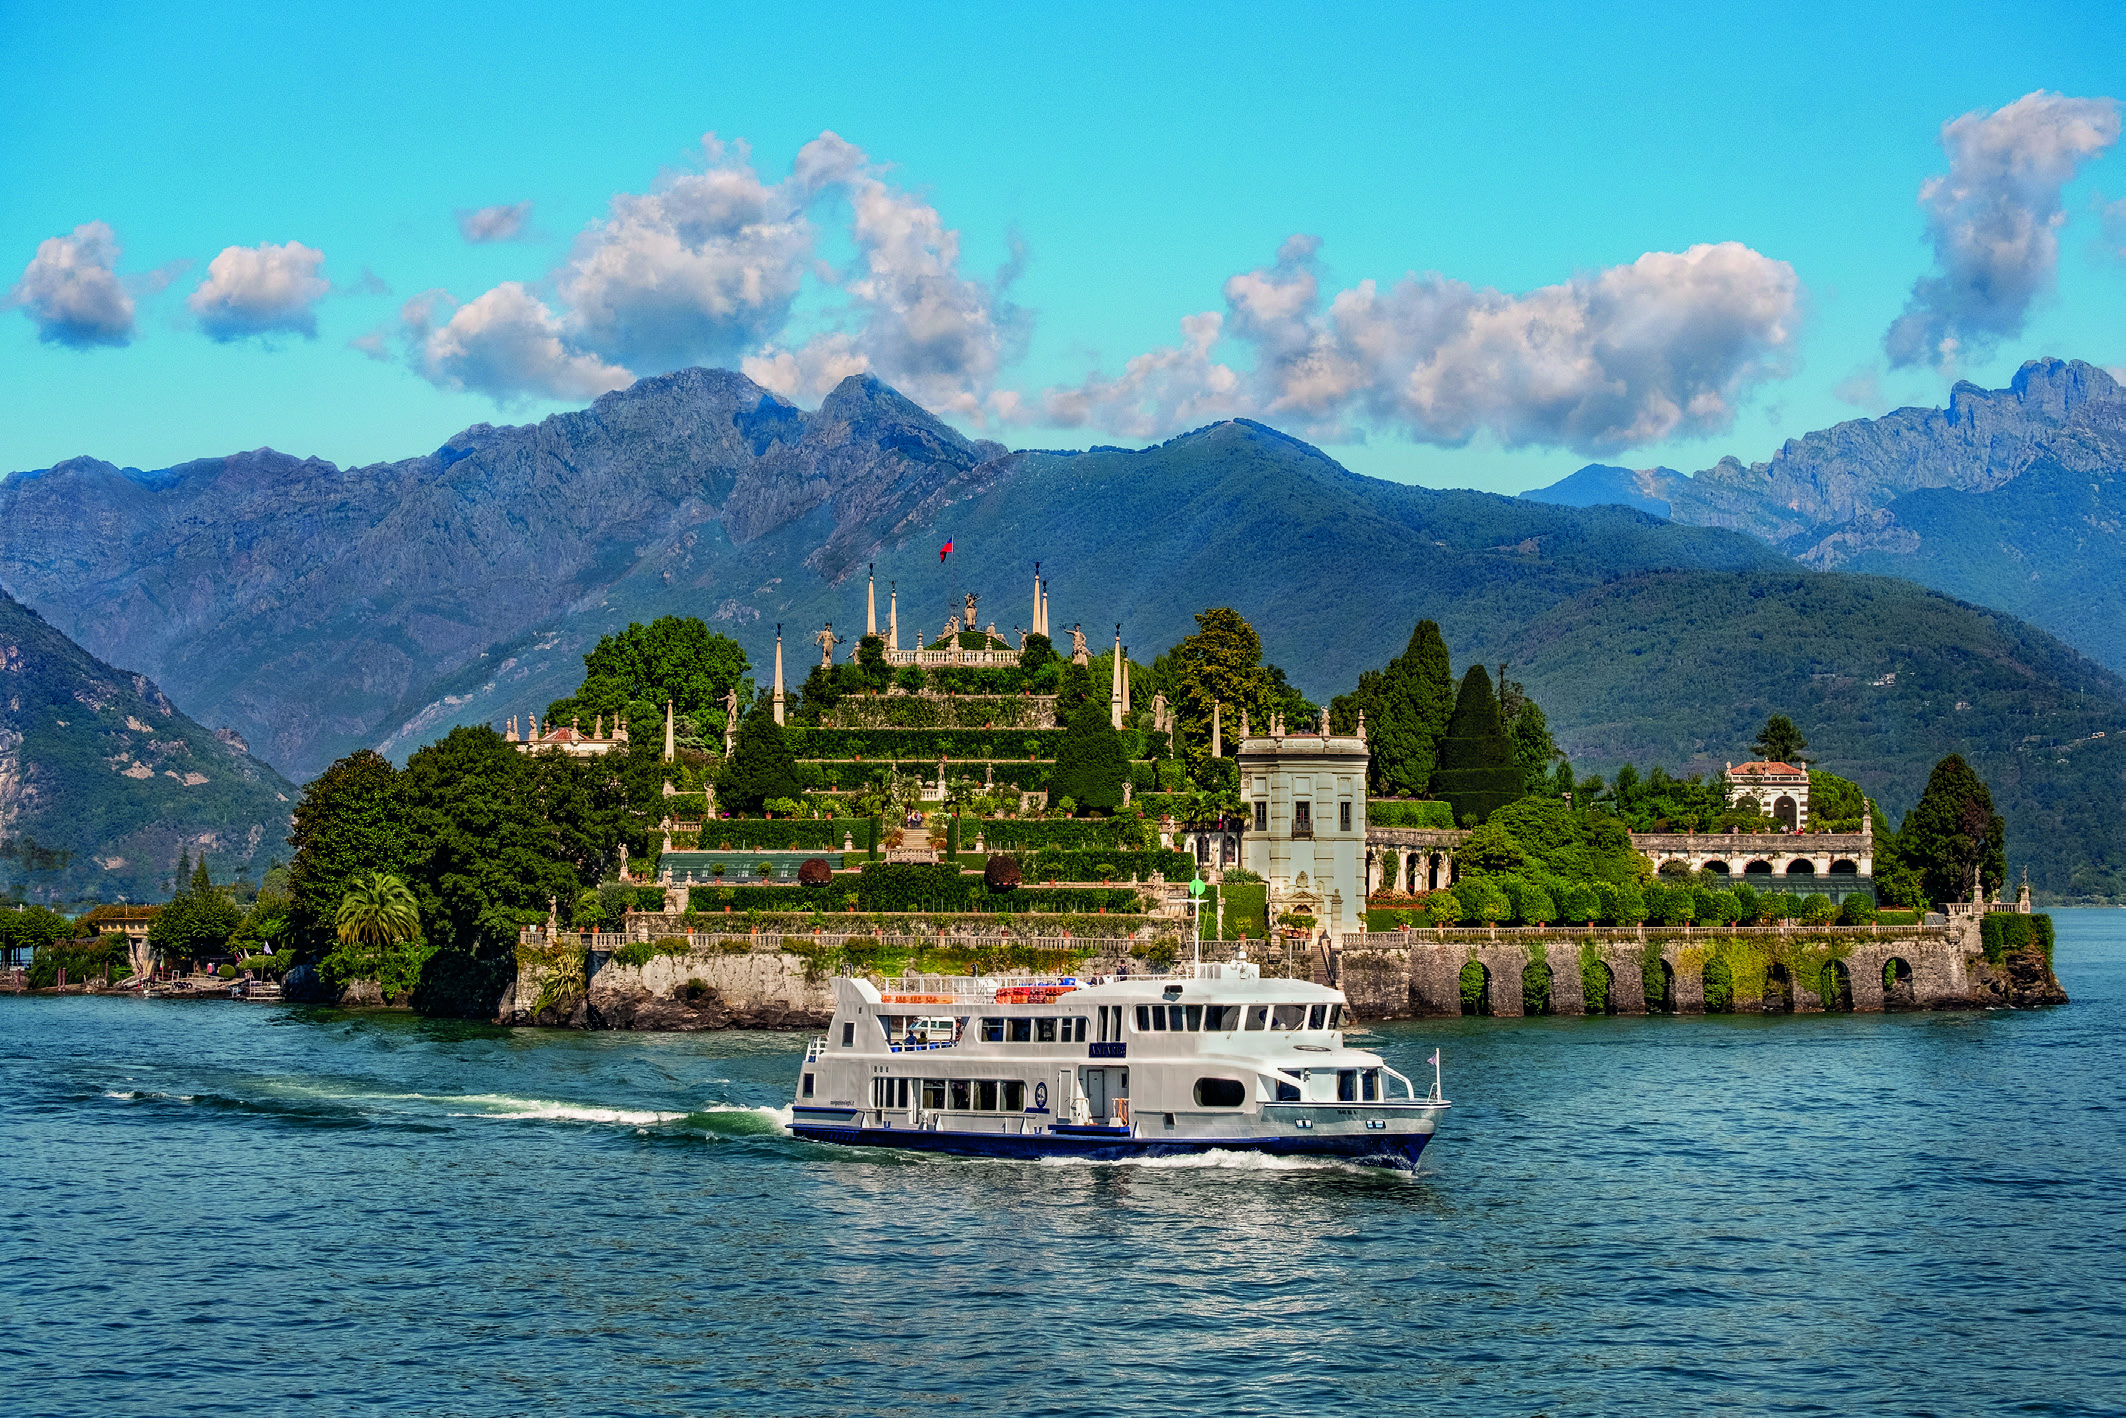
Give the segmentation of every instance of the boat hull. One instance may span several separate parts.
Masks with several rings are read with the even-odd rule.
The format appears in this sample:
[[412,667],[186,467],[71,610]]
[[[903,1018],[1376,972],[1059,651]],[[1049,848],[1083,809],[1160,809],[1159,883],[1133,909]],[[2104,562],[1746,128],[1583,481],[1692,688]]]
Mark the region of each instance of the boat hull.
[[1035,1160],[1061,1158],[1119,1162],[1217,1152],[1255,1153],[1281,1157],[1328,1159],[1408,1170],[1414,1168],[1432,1133],[1184,1138],[1171,1136],[1141,1137],[1090,1129],[1080,1134],[1062,1132],[1008,1133],[834,1125],[799,1121],[788,1127],[793,1135],[809,1141],[846,1146],[883,1148],[954,1155]]

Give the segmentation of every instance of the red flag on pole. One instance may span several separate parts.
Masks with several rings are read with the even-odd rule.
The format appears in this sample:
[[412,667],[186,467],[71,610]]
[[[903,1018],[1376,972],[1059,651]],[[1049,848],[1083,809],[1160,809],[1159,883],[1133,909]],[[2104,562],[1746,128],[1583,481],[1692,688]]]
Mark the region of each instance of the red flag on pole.
[[952,540],[948,539],[943,545],[940,550],[940,562],[943,562],[948,554],[953,551],[954,545]]

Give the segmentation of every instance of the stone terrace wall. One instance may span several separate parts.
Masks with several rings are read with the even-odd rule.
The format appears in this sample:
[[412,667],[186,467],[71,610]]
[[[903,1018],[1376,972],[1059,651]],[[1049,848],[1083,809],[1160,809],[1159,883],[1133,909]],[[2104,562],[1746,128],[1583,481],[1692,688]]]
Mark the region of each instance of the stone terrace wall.
[[[1983,1007],[1971,957],[1977,953],[1976,931],[1951,927],[1754,928],[1649,930],[1526,928],[1420,930],[1345,935],[1337,957],[1336,981],[1361,1019],[1458,1016],[1461,1012],[1460,975],[1465,963],[1477,961],[1487,973],[1486,1001],[1490,1015],[1513,1017],[1522,1015],[1524,973],[1540,953],[1551,968],[1550,1012],[1561,1016],[1586,1013],[1581,968],[1583,944],[1610,970],[1613,1013],[1646,1014],[1644,953],[1651,945],[1672,972],[1674,1009],[1682,1014],[1704,1011],[1703,968],[1714,940],[1735,938],[1768,946],[1829,939],[1841,946],[1855,1012],[1877,1012],[1889,1008],[1949,1009]],[[1895,957],[1910,966],[1910,992],[1885,999],[1883,967]],[[1788,982],[1794,1012],[1822,1011],[1824,1002],[1799,978]],[[1735,1012],[1761,1012],[1765,997],[1737,982],[1733,1004]]]

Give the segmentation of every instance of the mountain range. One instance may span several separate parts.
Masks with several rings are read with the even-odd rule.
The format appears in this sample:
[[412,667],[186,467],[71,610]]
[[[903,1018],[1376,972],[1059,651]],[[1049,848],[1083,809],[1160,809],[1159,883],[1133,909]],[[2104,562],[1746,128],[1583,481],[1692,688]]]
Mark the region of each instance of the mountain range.
[[0,582],[97,655],[155,677],[178,702],[233,727],[299,780],[362,744],[401,756],[458,722],[501,722],[573,691],[597,636],[658,614],[697,614],[741,642],[764,681],[780,623],[792,685],[817,654],[809,638],[829,620],[846,643],[862,630],[866,568],[877,567],[880,621],[896,598],[904,646],[937,631],[970,590],[1000,631],[1028,624],[1034,562],[1052,587],[1051,625],[1107,644],[1117,626],[1140,661],[1189,634],[1202,607],[1236,606],[1299,688],[1321,702],[1400,650],[1418,618],[1438,620],[1458,663],[1511,661],[1578,762],[1603,772],[1625,758],[1699,771],[1739,757],[1767,711],[1796,713],[1826,765],[1859,780],[1895,814],[1911,804],[1940,753],[1965,750],[1995,779],[2019,854],[2043,890],[2126,888],[2126,830],[2112,821],[2119,769],[2101,732],[2126,728],[2126,684],[2040,630],[1905,582],[1812,571],[1753,522],[1701,527],[1642,507],[1547,502],[1406,486],[1353,474],[1314,448],[1256,422],[1224,421],[1143,450],[1016,451],[966,438],[875,379],[855,376],[807,412],[731,372],[694,369],[654,378],[528,427],[474,426],[422,457],[352,469],[264,450],[144,472],[84,458],[0,480]]
[[242,737],[227,729],[209,731],[177,709],[149,678],[105,665],[65,638],[32,610],[0,593],[0,888],[35,899],[73,900],[91,892],[107,900],[159,900],[165,894],[182,854],[205,859],[219,881],[286,853],[290,811],[298,789],[248,752]]
[[2126,389],[2105,370],[2080,361],[2045,359],[2024,363],[2006,389],[1989,391],[1964,381],[1954,385],[1946,408],[1902,408],[1875,419],[1855,419],[1786,442],[1769,461],[1746,466],[1732,456],[1694,474],[1594,465],[1523,497],[1563,506],[1629,505],[1681,524],[1743,530],[1814,568],[1894,575],[2029,619],[2117,671],[2126,671],[2126,466]]

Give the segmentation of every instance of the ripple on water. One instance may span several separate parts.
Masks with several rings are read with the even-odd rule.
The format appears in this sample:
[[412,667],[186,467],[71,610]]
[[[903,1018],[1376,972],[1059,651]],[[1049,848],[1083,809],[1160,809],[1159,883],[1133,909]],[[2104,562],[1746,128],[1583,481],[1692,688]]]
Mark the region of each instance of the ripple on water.
[[1455,1108],[1416,1173],[1254,1153],[1118,1161],[957,1159],[813,1145],[785,1131],[801,1039],[774,1035],[642,1036],[520,1031],[390,1016],[73,1000],[0,1002],[0,1350],[11,1413],[422,1411],[459,1413],[1400,1412],[2116,1412],[2126,1385],[2126,1269],[2110,1221],[2126,1209],[2116,1044],[2126,989],[2126,913],[2060,913],[2060,972],[2078,1003],[2046,1014],[1783,1019],[1439,1021],[1383,1025],[1383,1052],[1406,1074],[1440,1046]]

